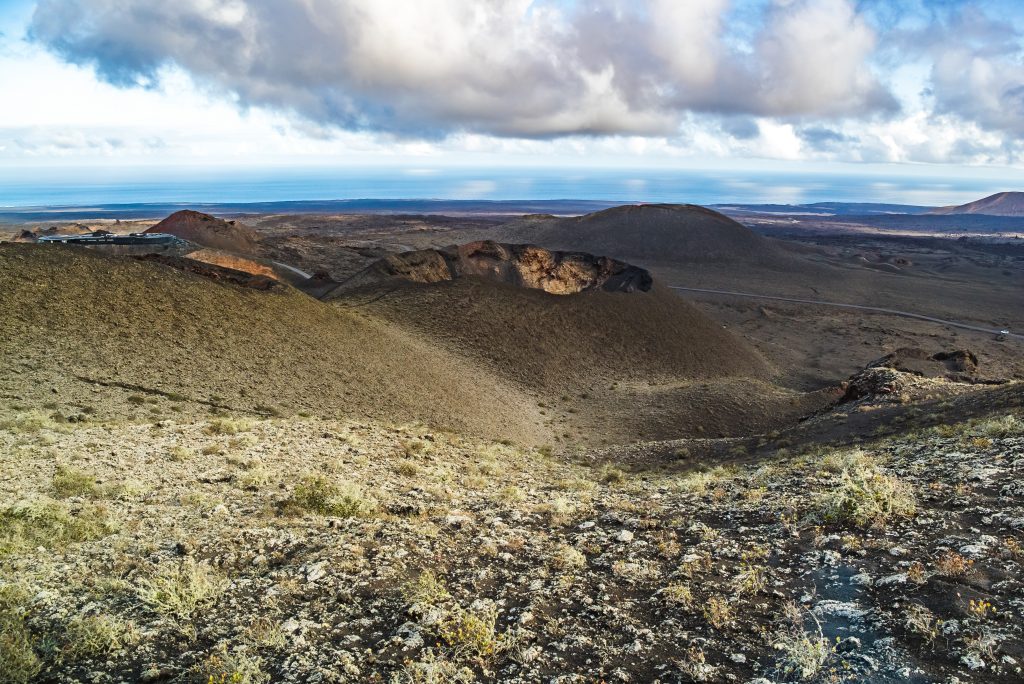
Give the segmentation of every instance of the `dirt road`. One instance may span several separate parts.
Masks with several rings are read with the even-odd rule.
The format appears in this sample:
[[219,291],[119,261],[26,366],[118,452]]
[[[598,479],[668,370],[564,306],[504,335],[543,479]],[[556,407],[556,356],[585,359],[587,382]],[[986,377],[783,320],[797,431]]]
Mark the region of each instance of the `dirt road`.
[[999,328],[989,328],[956,321],[952,321],[915,313],[892,309],[819,300],[792,298],[778,296],[732,291],[674,286],[668,286],[672,289],[679,291],[724,295],[796,303],[800,303],[850,309],[898,316],[931,322],[957,328],[996,335],[1002,334],[1006,337],[1024,341],[1024,335],[1010,332],[1003,334]]

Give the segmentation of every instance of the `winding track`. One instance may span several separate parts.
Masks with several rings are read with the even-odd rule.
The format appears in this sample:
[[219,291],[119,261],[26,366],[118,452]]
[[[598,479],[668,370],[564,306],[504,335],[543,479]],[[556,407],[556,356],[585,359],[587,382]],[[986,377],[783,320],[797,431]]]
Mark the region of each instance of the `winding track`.
[[[761,299],[786,302],[826,306],[893,315],[936,323],[967,330],[997,335],[1001,334],[1000,329],[983,327],[955,321],[951,321],[921,314],[892,309],[819,300],[794,298],[734,291],[673,286],[668,286],[673,290],[683,291]],[[1010,332],[1005,334],[1006,337],[1024,341],[1024,335]]]

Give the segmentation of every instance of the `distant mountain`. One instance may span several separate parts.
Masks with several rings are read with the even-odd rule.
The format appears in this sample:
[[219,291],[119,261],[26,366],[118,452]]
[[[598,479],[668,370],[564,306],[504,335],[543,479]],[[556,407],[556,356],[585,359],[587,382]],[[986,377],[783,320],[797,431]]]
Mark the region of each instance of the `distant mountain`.
[[931,214],[946,215],[975,214],[1012,217],[1024,217],[1024,192],[1001,192],[973,202],[957,206],[944,207],[933,210]]
[[711,207],[728,215],[765,214],[796,215],[804,214],[828,216],[912,215],[928,214],[936,208],[930,206],[884,203],[819,202],[808,204],[715,204]]
[[787,258],[773,242],[720,213],[695,205],[648,204],[621,206],[578,217],[527,216],[501,227],[497,232],[501,241],[509,243],[529,243],[552,249],[599,254],[643,264],[668,262],[673,264],[693,262],[768,262],[783,261]]

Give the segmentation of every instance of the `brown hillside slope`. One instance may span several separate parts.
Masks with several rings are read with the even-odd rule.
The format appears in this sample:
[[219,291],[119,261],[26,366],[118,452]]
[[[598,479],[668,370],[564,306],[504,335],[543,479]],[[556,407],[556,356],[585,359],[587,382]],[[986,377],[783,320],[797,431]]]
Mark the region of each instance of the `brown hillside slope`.
[[330,297],[340,307],[361,312],[420,337],[543,398],[552,428],[575,441],[627,441],[640,438],[661,439],[690,434],[746,434],[783,425],[823,399],[779,389],[770,382],[771,369],[750,346],[670,291],[654,283],[648,291],[612,292],[594,289],[568,295],[558,295],[473,275],[425,283],[395,277],[358,288],[336,290]]
[[168,233],[190,242],[211,248],[246,254],[255,253],[259,239],[255,231],[235,221],[226,221],[200,212],[189,210],[183,210],[174,213],[147,230],[146,233]]
[[209,264],[241,271],[254,275],[263,276],[287,283],[287,279],[278,274],[272,266],[264,261],[243,257],[221,250],[209,248],[205,248],[189,252],[185,255],[187,258]]
[[[471,364],[436,349],[404,331],[322,303],[285,286],[259,291],[215,282],[159,264],[106,256],[90,250],[13,244],[0,246],[0,327],[5,331],[0,341],[0,396],[16,400],[70,404],[103,412],[137,410],[123,398],[132,392],[151,399],[181,394],[190,401],[181,404],[205,409],[201,402],[241,411],[269,407],[327,415],[363,416],[389,422],[421,420],[458,431],[531,443],[546,440],[534,399]],[[104,408],[115,394],[110,385],[127,387],[120,405]]]
[[530,216],[510,223],[497,231],[497,238],[504,242],[536,244],[550,249],[579,250],[644,264],[731,261],[752,261],[763,265],[772,262],[785,262],[789,257],[772,242],[720,213],[694,205],[626,205],[578,217],[561,218],[544,216]]
[[929,213],[942,215],[979,214],[997,216],[1024,216],[1024,192],[1000,192],[976,201],[957,206],[944,207],[933,210]]

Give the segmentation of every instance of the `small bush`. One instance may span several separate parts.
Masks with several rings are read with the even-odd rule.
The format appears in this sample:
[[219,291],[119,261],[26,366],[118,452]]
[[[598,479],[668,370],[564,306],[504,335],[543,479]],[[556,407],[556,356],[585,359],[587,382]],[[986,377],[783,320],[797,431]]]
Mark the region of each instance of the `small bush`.
[[549,522],[554,525],[565,525],[577,511],[577,506],[573,501],[565,497],[557,496],[547,502],[536,505],[536,511],[541,514],[547,516]]
[[764,569],[760,566],[749,563],[743,563],[740,571],[733,581],[732,586],[737,596],[741,597],[747,595],[751,595],[760,593],[765,589],[767,582]]
[[586,567],[587,563],[586,558],[578,549],[566,544],[562,544],[554,553],[552,557],[552,565],[556,568],[562,570],[573,570]]
[[829,642],[821,635],[820,630],[814,634],[798,629],[794,629],[780,635],[775,643],[775,647],[780,653],[779,671],[787,678],[794,677],[802,681],[813,679],[820,672],[832,653]]
[[717,596],[711,596],[707,601],[703,610],[705,618],[712,627],[719,629],[726,627],[732,622],[735,616],[735,611],[733,606],[729,603],[727,599]]
[[839,482],[836,487],[818,498],[818,512],[824,521],[851,524],[863,527],[883,524],[892,517],[912,515],[916,509],[916,500],[911,487],[896,478],[871,467],[853,471],[845,470],[841,473]]
[[15,433],[34,433],[46,429],[55,429],[58,427],[56,422],[49,416],[43,412],[35,411],[20,413],[13,417],[0,420],[0,429],[6,430]]
[[270,484],[272,478],[270,471],[265,468],[261,463],[257,463],[240,475],[236,480],[239,486],[243,489],[251,491],[257,491]]
[[233,435],[252,430],[254,426],[253,422],[248,420],[225,417],[212,419],[208,424],[207,429],[207,433],[218,435]]
[[241,634],[244,642],[254,647],[276,649],[284,648],[287,644],[286,634],[281,624],[266,617],[258,617],[250,623]]
[[602,468],[601,475],[601,480],[607,484],[621,484],[625,482],[627,478],[626,473],[621,469],[607,465]]
[[496,631],[497,609],[492,603],[484,607],[468,610],[458,607],[448,612],[438,625],[438,636],[460,654],[475,658],[489,658],[502,650],[505,641]]
[[23,549],[41,546],[48,548],[60,548],[72,543],[98,539],[114,532],[117,527],[109,518],[104,507],[92,503],[73,510],[61,502],[46,498],[38,499],[21,501],[0,510],[0,556]]
[[190,460],[194,455],[194,451],[188,448],[181,446],[173,446],[168,453],[168,458],[173,461],[178,462],[184,462]]
[[395,465],[395,472],[400,475],[407,477],[414,477],[420,474],[421,468],[416,462],[410,459],[402,459]]
[[1024,420],[1012,414],[1009,414],[1002,417],[989,419],[979,424],[978,429],[983,435],[993,438],[1003,438],[1024,435]]
[[139,636],[133,624],[107,615],[86,616],[80,615],[73,618],[66,626],[67,646],[64,653],[72,659],[77,659],[101,656],[137,642]]
[[425,649],[423,654],[417,661],[409,661],[405,663],[402,670],[394,680],[395,684],[470,684],[478,681],[473,670],[435,653],[430,649]]
[[198,562],[191,558],[187,558],[179,563],[166,563],[159,565],[152,575],[140,581],[137,592],[142,602],[157,613],[183,621],[189,621],[199,608],[213,602],[223,593],[227,585],[226,579],[207,564]]
[[443,603],[451,598],[443,580],[439,579],[432,570],[425,570],[418,576],[416,580],[406,585],[403,592],[405,599],[411,604],[419,604],[433,606]]
[[904,617],[904,623],[908,631],[922,638],[926,643],[930,643],[936,639],[939,634],[939,622],[931,611],[923,605],[919,604],[910,604],[906,609]]
[[663,596],[668,603],[678,605],[686,609],[693,608],[694,598],[690,585],[683,583],[677,582],[669,585],[663,590]]
[[95,498],[99,496],[99,491],[96,484],[96,479],[94,475],[65,466],[57,465],[52,481],[52,487],[55,495],[59,498],[66,498],[78,496],[90,498]]
[[870,454],[860,449],[828,453],[821,460],[821,466],[823,470],[833,473],[841,473],[845,471],[855,471],[867,469],[877,469],[876,463]]
[[262,659],[255,655],[248,653],[246,647],[241,647],[229,650],[226,644],[221,644],[200,664],[195,667],[194,671],[202,677],[200,681],[206,684],[264,684],[272,678],[262,670]]
[[376,502],[366,496],[358,485],[349,481],[335,482],[325,477],[317,475],[304,478],[296,487],[292,495],[285,504],[285,510],[293,512],[310,512],[322,515],[340,517],[354,517],[368,514],[376,508]]
[[34,679],[42,668],[42,662],[34,651],[32,636],[25,623],[28,597],[26,592],[14,585],[0,585],[0,682],[7,684],[26,684]]

